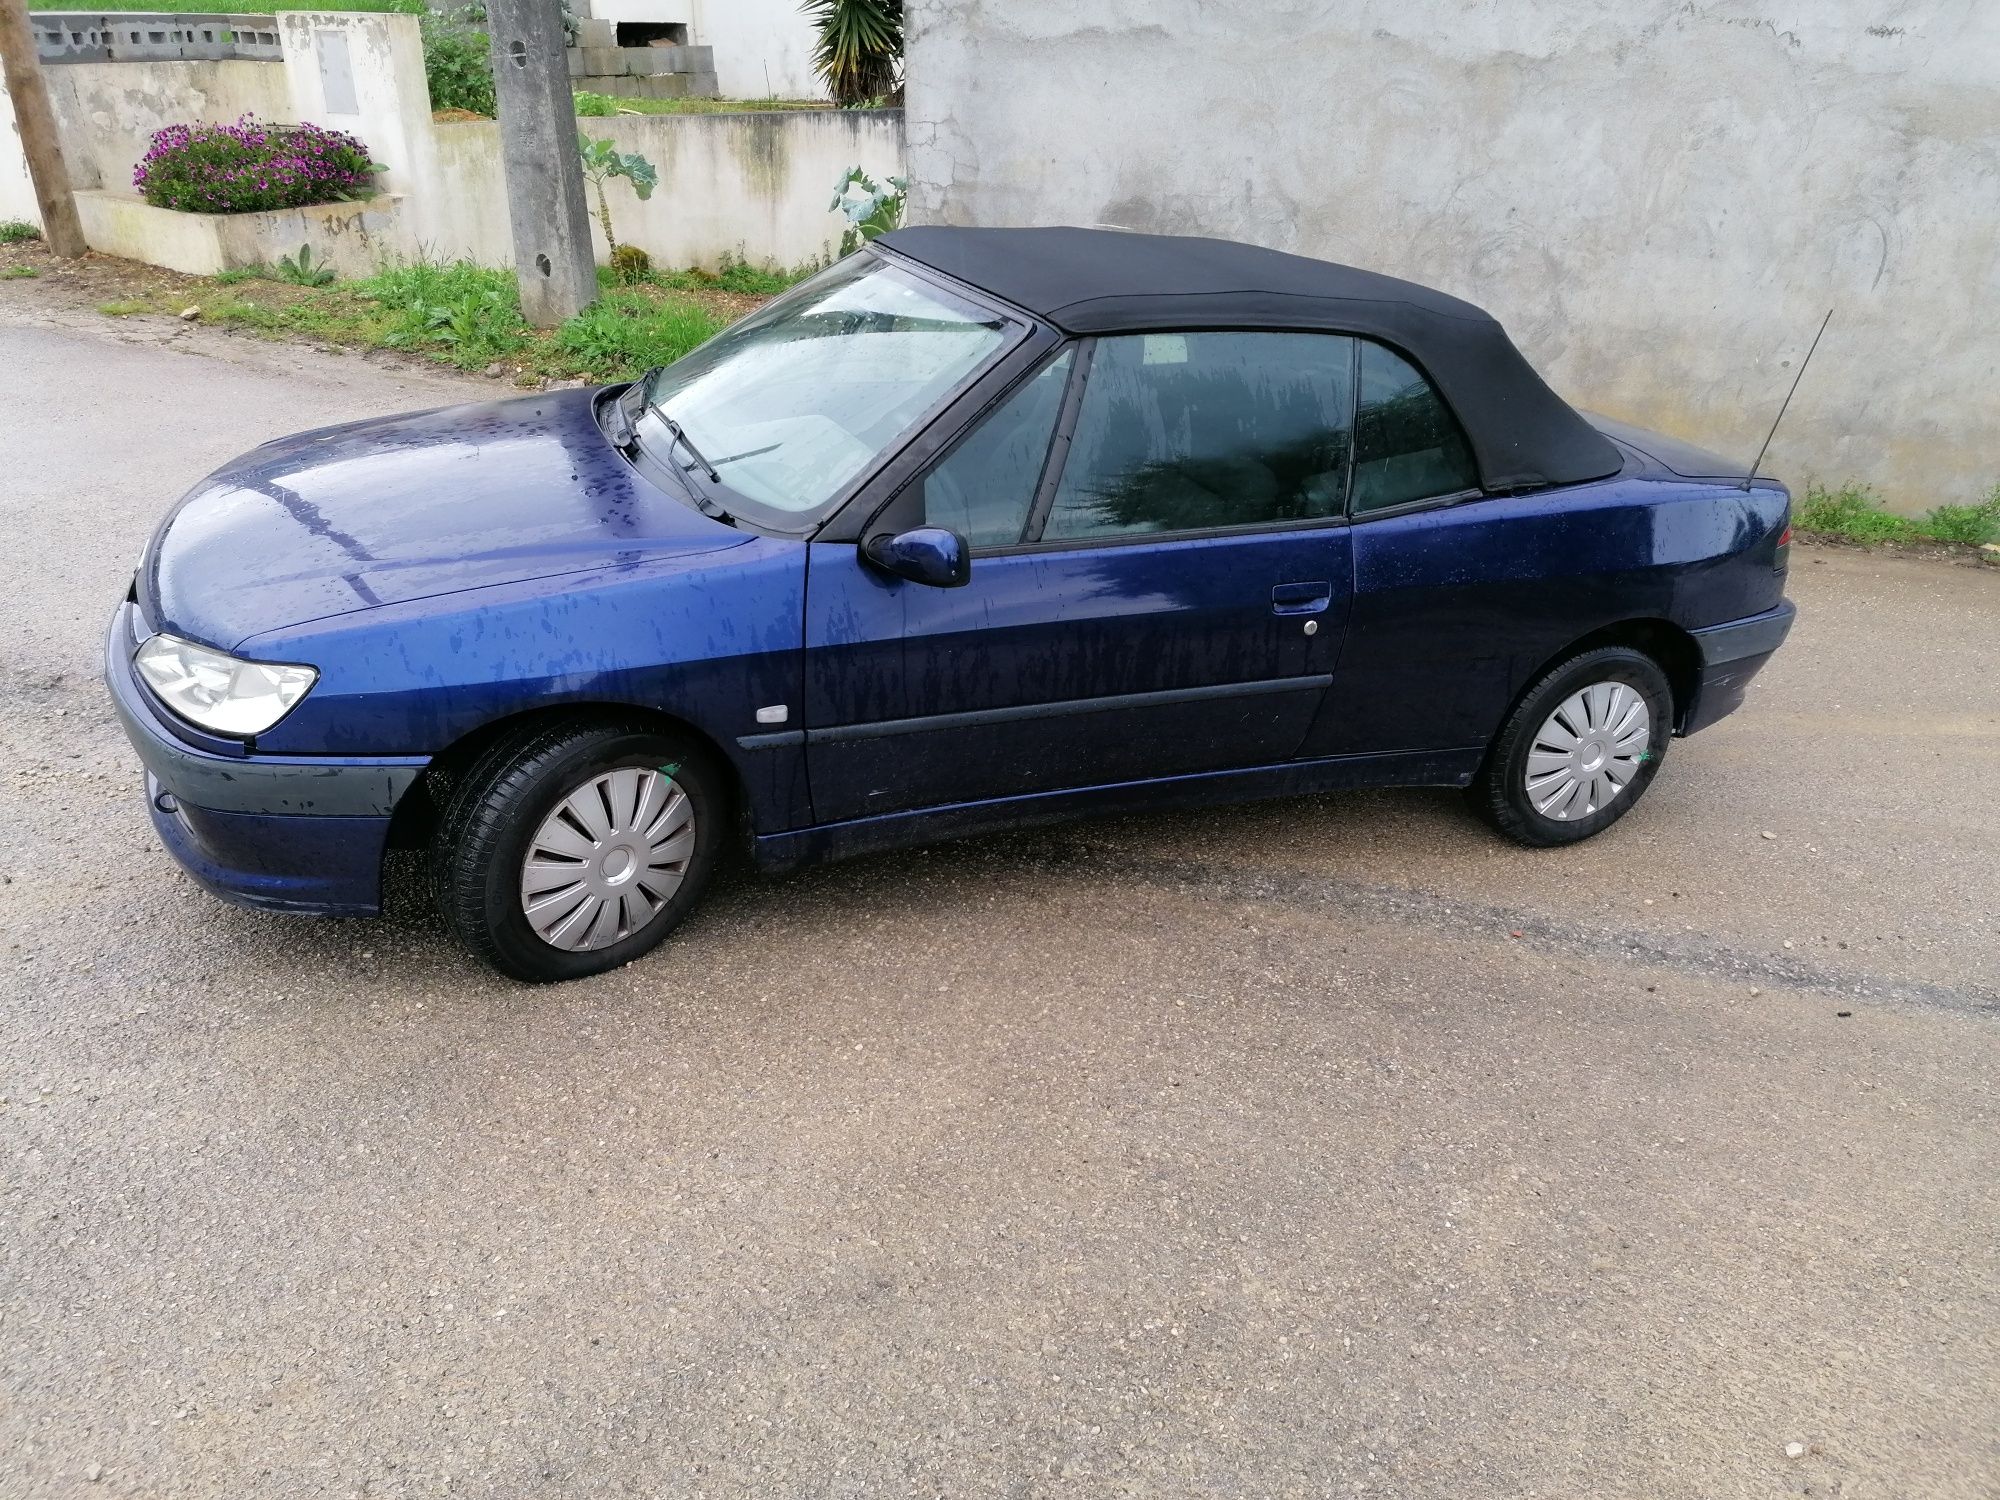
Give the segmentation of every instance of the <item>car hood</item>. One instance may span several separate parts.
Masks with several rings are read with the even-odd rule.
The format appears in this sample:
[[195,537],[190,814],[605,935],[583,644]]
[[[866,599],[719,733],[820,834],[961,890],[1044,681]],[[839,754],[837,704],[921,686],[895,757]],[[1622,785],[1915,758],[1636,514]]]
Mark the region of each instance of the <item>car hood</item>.
[[355,423],[282,438],[249,452],[203,480],[176,507],[154,536],[140,579],[140,602],[149,625],[226,649],[265,631],[371,608],[494,585],[728,548],[749,538],[636,476],[595,424],[591,391],[572,390]]

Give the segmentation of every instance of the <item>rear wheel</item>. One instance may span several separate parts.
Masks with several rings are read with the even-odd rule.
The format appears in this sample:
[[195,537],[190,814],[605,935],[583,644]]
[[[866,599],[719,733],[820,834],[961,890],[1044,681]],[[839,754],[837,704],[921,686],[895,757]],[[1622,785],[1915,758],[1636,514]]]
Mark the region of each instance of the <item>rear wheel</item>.
[[508,737],[491,748],[456,787],[441,821],[433,856],[440,908],[448,925],[471,952],[508,976],[535,983],[581,977],[628,963],[653,948],[682,921],[701,894],[715,863],[725,822],[721,777],[699,745],[646,725],[548,725]]
[[1499,733],[1469,793],[1476,809],[1501,832],[1523,845],[1542,847],[1578,842],[1601,831],[1630,811],[1657,772],[1671,737],[1673,706],[1670,684],[1659,665],[1643,653],[1623,646],[1590,650],[1558,665],[1530,687]]

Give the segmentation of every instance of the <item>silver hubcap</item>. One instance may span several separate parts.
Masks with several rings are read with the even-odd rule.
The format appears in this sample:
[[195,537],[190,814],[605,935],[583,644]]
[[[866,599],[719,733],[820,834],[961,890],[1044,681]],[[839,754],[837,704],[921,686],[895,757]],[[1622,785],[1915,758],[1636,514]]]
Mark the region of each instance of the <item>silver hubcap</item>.
[[1650,747],[1650,716],[1644,697],[1625,683],[1605,682],[1591,685],[1569,696],[1550,714],[1537,733],[1527,761],[1524,788],[1533,806],[1547,818],[1569,821],[1595,813],[1617,799],[1635,777]]
[[648,768],[624,768],[598,775],[561,801],[537,829],[521,874],[521,897],[524,913],[535,932],[552,946],[571,951],[599,949],[633,935],[656,918],[684,880],[696,844],[693,804],[667,774]]

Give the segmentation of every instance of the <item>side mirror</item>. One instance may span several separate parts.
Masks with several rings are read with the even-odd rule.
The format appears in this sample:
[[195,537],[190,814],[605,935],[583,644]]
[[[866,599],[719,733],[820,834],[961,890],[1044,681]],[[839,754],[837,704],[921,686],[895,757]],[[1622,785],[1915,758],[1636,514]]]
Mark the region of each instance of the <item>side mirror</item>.
[[861,549],[864,558],[882,571],[924,585],[941,588],[961,587],[970,581],[970,560],[968,543],[954,531],[934,527],[919,527],[894,535],[880,534],[866,538]]

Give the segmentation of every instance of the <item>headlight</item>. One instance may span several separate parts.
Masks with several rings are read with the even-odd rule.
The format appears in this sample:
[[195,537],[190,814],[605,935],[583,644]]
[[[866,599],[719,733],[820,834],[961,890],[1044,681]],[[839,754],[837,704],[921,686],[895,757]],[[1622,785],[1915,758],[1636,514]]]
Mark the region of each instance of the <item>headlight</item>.
[[226,735],[253,735],[273,727],[305,694],[317,680],[317,670],[308,666],[247,661],[165,633],[149,638],[136,653],[135,666],[146,682],[171,710],[201,727]]

